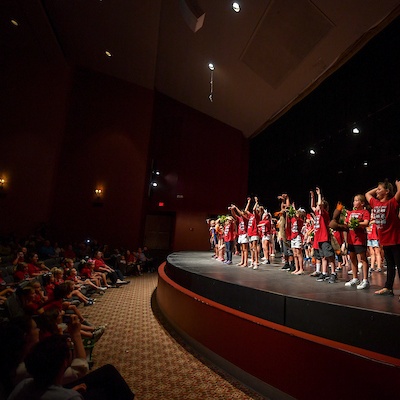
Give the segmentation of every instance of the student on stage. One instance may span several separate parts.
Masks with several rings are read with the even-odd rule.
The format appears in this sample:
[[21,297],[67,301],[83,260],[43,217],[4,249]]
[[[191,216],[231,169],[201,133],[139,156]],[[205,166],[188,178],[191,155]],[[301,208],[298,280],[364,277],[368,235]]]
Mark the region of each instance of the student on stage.
[[399,217],[400,199],[400,181],[396,180],[395,184],[397,189],[395,194],[392,184],[385,180],[384,182],[380,182],[376,188],[372,189],[366,193],[366,199],[372,208],[378,232],[379,241],[383,248],[387,266],[387,277],[385,287],[375,292],[376,295],[388,295],[393,296],[393,285],[397,267],[397,271],[400,278],[400,221]]
[[227,216],[225,221],[224,228],[224,240],[226,252],[226,260],[223,262],[228,265],[232,265],[232,257],[234,249],[236,236],[236,228],[234,220],[232,216]]
[[[330,239],[329,222],[330,222],[328,210],[329,210],[329,204],[322,196],[321,190],[317,186],[316,190],[317,198],[317,204],[313,211],[315,213],[316,219],[314,229],[314,249],[317,249],[322,259],[322,272],[316,280],[320,282],[327,280],[330,283],[335,283],[337,279],[337,276],[335,271],[334,252]],[[328,267],[330,263],[332,266],[332,270],[329,276]],[[311,191],[312,204],[314,204],[314,193]]]
[[263,264],[270,264],[270,255],[272,252],[272,231],[271,214],[266,211],[263,214],[262,218],[258,225],[259,237],[260,235],[264,258]]
[[[345,238],[347,237],[348,250],[350,254],[350,258],[353,276],[351,280],[344,284],[348,287],[357,286],[357,289],[365,289],[369,288],[368,273],[369,268],[366,256],[367,244],[367,238],[366,227],[368,226],[370,218],[370,212],[365,208],[366,202],[365,195],[359,194],[354,197],[353,204],[353,210],[347,211],[346,221],[345,222],[349,228],[348,232],[344,234]],[[359,262],[362,264],[363,281],[361,283],[357,277],[358,267]]]
[[303,209],[297,209],[295,216],[292,217],[290,222],[291,230],[291,247],[293,251],[295,267],[295,269],[291,274],[298,275],[304,275],[303,256],[303,228],[304,224],[305,212]]
[[247,204],[245,210],[246,215],[248,219],[248,223],[247,232],[249,238],[251,255],[251,263],[248,268],[258,269],[259,265],[259,260],[258,243],[259,239],[257,226],[261,218],[260,213],[260,208],[257,197],[254,197],[255,203],[253,207],[253,213],[249,212],[250,203],[251,201],[250,196],[247,200]]
[[235,205],[231,204],[230,210],[232,215],[236,221],[238,240],[238,244],[240,245],[241,253],[241,261],[237,265],[241,267],[247,267],[248,263],[249,240],[247,232],[248,220],[246,214]]

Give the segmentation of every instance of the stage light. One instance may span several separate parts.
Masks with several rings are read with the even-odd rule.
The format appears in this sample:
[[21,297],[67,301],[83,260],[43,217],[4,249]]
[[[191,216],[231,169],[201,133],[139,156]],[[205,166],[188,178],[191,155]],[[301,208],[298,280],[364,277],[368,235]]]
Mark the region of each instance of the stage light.
[[317,152],[313,149],[310,149],[309,151],[310,155],[315,155],[316,153]]
[[215,68],[213,63],[209,63],[208,66],[211,71],[214,71]]
[[232,8],[236,13],[240,12],[241,9],[239,4],[236,2],[235,1],[232,5]]
[[157,187],[158,185],[158,183],[156,182],[152,182],[151,185],[153,187]]
[[354,127],[352,130],[353,134],[359,134],[360,132],[359,128],[358,127]]

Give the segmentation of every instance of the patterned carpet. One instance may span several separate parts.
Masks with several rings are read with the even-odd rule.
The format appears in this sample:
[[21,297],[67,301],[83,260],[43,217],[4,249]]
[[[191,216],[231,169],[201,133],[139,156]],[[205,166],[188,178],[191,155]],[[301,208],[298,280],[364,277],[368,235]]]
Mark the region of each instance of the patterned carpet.
[[210,363],[188,346],[172,329],[159,311],[154,301],[152,306],[152,297],[157,286],[158,276],[155,272],[130,279],[131,283],[120,288],[107,290],[104,296],[96,296],[96,305],[82,309],[88,320],[97,325],[107,324],[106,332],[96,345],[93,353],[94,365],[93,369],[108,363],[113,364],[121,373],[135,394],[135,399],[141,400],[160,399],[172,400],[177,399],[265,399]]

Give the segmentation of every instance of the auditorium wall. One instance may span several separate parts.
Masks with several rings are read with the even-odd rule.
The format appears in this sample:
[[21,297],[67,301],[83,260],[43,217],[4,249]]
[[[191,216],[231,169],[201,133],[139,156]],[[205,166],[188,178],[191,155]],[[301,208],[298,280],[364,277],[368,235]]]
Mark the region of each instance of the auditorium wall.
[[[0,198],[1,236],[13,232],[20,236],[29,234],[40,228],[48,237],[66,241],[95,239],[103,243],[135,247],[143,244],[146,214],[175,215],[171,244],[171,250],[204,250],[209,248],[206,218],[227,212],[227,206],[234,201],[243,206],[247,194],[248,144],[241,132],[159,93],[104,75],[83,70],[31,68],[9,74],[6,89],[7,101],[2,100],[2,109],[7,111],[4,115],[0,174],[6,177],[5,195]],[[149,189],[154,168],[160,169],[159,190]],[[97,199],[94,191],[99,188],[103,191],[101,198]]]

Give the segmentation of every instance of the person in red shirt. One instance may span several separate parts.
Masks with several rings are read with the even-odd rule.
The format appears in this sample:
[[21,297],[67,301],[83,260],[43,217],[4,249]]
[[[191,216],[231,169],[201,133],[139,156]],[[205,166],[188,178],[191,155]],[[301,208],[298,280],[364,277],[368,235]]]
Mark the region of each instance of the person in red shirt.
[[384,182],[380,182],[376,188],[372,189],[365,194],[366,198],[372,208],[378,232],[379,241],[383,248],[387,266],[387,277],[385,287],[375,292],[376,295],[388,295],[393,296],[393,285],[396,273],[396,266],[400,278],[400,221],[399,217],[400,201],[400,181],[396,180],[395,184],[397,190],[395,194],[393,185],[386,180]]
[[270,264],[270,256],[272,249],[272,233],[271,214],[266,211],[263,215],[261,220],[258,225],[259,235],[261,239],[261,242],[265,261],[261,262],[264,264]]
[[[379,241],[378,232],[374,216],[372,211],[369,227],[368,225],[367,230],[367,245],[369,250],[370,258],[370,268],[371,272],[373,271],[382,272],[382,259],[381,255],[382,251]],[[374,268],[376,264],[376,269]]]
[[[369,225],[370,215],[369,211],[365,209],[366,199],[364,195],[359,194],[354,197],[353,204],[353,210],[347,211],[345,223],[349,229],[344,235],[347,237],[348,251],[349,251],[353,277],[350,281],[346,282],[344,286],[348,287],[357,286],[357,289],[365,289],[369,288],[368,273],[368,264],[366,256],[367,244],[367,238],[366,227]],[[361,283],[357,277],[359,263],[362,264],[363,280]]]
[[251,263],[249,268],[258,269],[259,265],[259,253],[258,249],[259,239],[258,229],[257,226],[261,218],[260,213],[260,208],[257,197],[254,197],[255,202],[252,214],[249,210],[251,199],[250,196],[247,200],[247,204],[245,210],[245,214],[248,219],[247,233],[249,238],[251,255]]
[[240,245],[241,253],[241,261],[237,265],[241,267],[247,267],[248,263],[248,247],[249,239],[247,233],[248,219],[244,213],[244,212],[239,209],[236,205],[232,204],[230,208],[232,215],[236,221],[238,240],[238,244]]
[[[313,210],[316,216],[314,228],[314,245],[322,259],[321,267],[322,271],[321,275],[318,276],[317,281],[321,282],[327,280],[331,283],[335,283],[337,279],[334,264],[334,251],[330,239],[329,223],[330,221],[328,210],[329,210],[329,204],[322,196],[321,190],[317,186],[316,191],[318,199],[317,201],[317,205]],[[328,273],[328,268],[329,262],[332,266],[330,277]]]
[[45,272],[50,270],[44,264],[38,261],[39,259],[38,255],[35,253],[33,253],[30,258],[30,262],[28,264],[28,270],[30,277],[33,277],[41,275]]
[[226,256],[227,260],[223,262],[228,265],[232,265],[232,256],[235,243],[236,235],[236,228],[233,217],[229,216],[226,219],[224,226],[224,240],[226,251]]
[[18,265],[17,263],[16,269],[13,275],[15,282],[21,282],[21,281],[33,279],[33,278],[30,277],[28,269],[28,265],[25,263],[19,263]]
[[305,214],[305,210],[300,209],[296,211],[296,216],[292,217],[290,222],[291,230],[291,247],[293,251],[295,265],[295,269],[291,274],[298,275],[304,275],[303,255],[302,251],[303,247],[303,230]]

